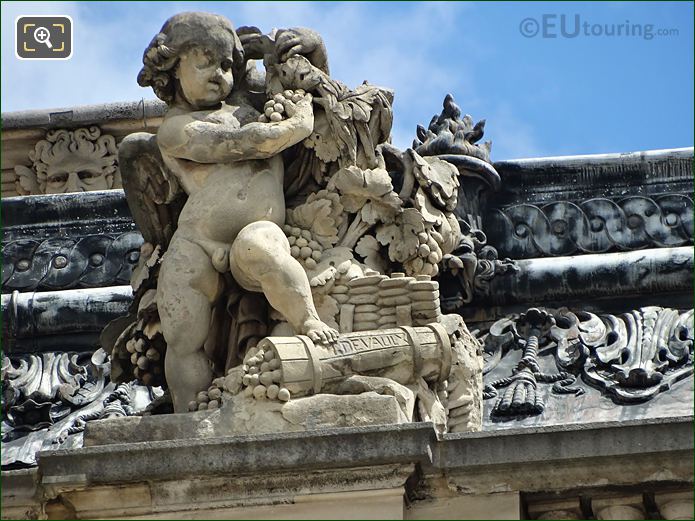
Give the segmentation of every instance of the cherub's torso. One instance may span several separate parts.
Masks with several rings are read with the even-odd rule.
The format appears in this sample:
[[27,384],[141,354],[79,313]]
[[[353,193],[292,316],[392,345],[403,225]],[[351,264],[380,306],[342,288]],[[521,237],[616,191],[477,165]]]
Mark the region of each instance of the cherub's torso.
[[[205,239],[230,245],[241,229],[252,222],[267,220],[283,225],[285,217],[285,206],[283,188],[283,164],[280,155],[264,160],[252,160],[223,163],[201,163],[173,157],[162,150],[163,160],[176,176],[189,197],[180,215],[178,226],[179,233],[190,235],[189,240]],[[219,109],[187,113],[191,118],[237,129],[251,121],[255,121],[259,113],[250,107],[237,107],[224,104]],[[166,116],[178,114],[172,110]],[[167,124],[167,116],[162,125]]]

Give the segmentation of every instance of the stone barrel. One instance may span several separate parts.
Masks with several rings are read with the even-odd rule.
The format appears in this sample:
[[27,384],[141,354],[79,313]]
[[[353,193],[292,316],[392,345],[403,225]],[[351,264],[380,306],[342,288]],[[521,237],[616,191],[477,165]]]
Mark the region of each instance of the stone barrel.
[[422,327],[399,327],[391,329],[357,332],[342,335],[335,345],[328,347],[316,345],[307,337],[302,335],[291,337],[267,337],[259,343],[258,348],[263,351],[273,351],[273,357],[279,361],[281,375],[279,385],[289,390],[293,398],[322,392],[327,393],[335,392],[343,381],[352,375],[375,376],[388,378],[404,385],[414,384],[420,375],[428,382],[441,382],[447,379],[451,369],[452,351],[450,340],[445,328],[436,322]]

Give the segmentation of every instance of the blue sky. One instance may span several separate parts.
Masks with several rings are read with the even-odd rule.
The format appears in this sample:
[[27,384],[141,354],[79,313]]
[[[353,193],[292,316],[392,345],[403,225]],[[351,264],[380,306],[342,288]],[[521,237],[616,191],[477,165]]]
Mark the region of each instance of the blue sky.
[[[445,2],[44,2],[6,2],[2,2],[2,112],[152,98],[152,90],[140,88],[135,81],[144,49],[169,15],[186,10],[210,11],[228,16],[235,26],[255,25],[267,32],[274,28],[305,26],[320,31],[327,45],[332,76],[354,87],[364,80],[395,89],[393,143],[402,148],[409,146],[418,123],[426,126],[433,114],[440,112],[443,97],[450,92],[464,111],[477,120],[487,118],[486,139],[493,140],[492,160],[542,156],[643,150],[693,146],[693,2]],[[74,19],[74,56],[66,62],[20,62],[14,55],[14,19],[21,14],[68,14]],[[572,35],[578,15],[580,34],[571,38],[560,34],[563,14],[566,34]],[[522,31],[540,30],[534,37],[523,36]],[[620,30],[621,36],[595,35]],[[629,34],[616,27],[628,24]],[[653,38],[644,38],[650,25]]]

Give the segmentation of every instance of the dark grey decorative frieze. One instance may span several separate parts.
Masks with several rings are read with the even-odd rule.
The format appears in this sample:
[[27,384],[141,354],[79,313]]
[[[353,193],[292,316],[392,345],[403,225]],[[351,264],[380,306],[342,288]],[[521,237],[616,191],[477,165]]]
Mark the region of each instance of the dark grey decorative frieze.
[[613,250],[632,250],[654,247],[669,247],[693,244],[693,201],[690,195],[666,194],[653,197],[631,196],[615,200],[604,198],[594,198],[576,203],[569,201],[558,201],[542,205],[518,204],[491,211],[486,227],[487,232],[496,238],[496,245],[502,254],[515,258],[570,255],[585,253],[601,253]]
[[501,190],[491,194],[485,208],[484,227],[489,244],[497,248],[500,255],[517,259],[547,256],[586,254],[692,244],[693,224],[692,182],[693,176],[693,147],[622,154],[606,154],[528,159],[495,162],[494,166],[501,176]]
[[15,291],[11,294],[2,295],[3,350],[5,354],[35,353],[62,350],[65,345],[70,345],[72,351],[93,351],[95,345],[103,328],[112,320],[127,313],[132,301],[132,290],[129,285],[98,288],[22,293]]
[[[515,418],[541,414],[546,408],[541,384],[549,384],[551,394],[582,395],[592,386],[617,404],[631,404],[645,402],[670,389],[673,384],[693,374],[693,310],[681,311],[664,307],[649,306],[618,315],[597,315],[583,311],[573,312],[566,309],[530,309],[525,313],[498,320],[480,337],[484,342],[486,357],[484,399],[497,398],[490,415],[497,418]],[[501,377],[498,370],[492,378],[493,372],[505,358],[513,359],[510,371]]]
[[16,290],[25,291],[68,289],[128,284],[133,268],[137,265],[143,240],[139,232],[129,231],[116,235],[95,234],[78,237],[57,237],[43,240],[21,239],[9,242],[3,245],[3,292]]
[[2,201],[2,211],[4,220],[2,293],[14,291],[45,291],[86,287],[100,287],[127,283],[133,266],[137,264],[142,237],[135,227],[122,190],[8,198]]
[[544,373],[539,365],[538,352],[540,342],[545,340],[555,324],[555,317],[547,310],[532,308],[517,317],[516,320],[504,319],[495,323],[490,329],[486,346],[494,345],[497,356],[501,356],[500,350],[509,342],[517,341],[523,350],[521,358],[514,368],[510,376],[486,384],[483,393],[483,399],[498,398],[491,414],[495,416],[513,416],[542,413],[546,407],[541,395],[537,390],[539,383],[553,384],[552,391],[557,394],[570,394],[579,395],[584,393],[583,388],[571,386],[575,383],[576,377],[567,372],[561,371],[552,374]]
[[110,370],[105,359],[91,353],[61,352],[50,352],[37,355],[31,354],[11,358],[4,355],[2,363],[3,399],[2,405],[4,418],[14,431],[37,430],[53,424],[69,414],[73,407],[80,407],[92,402],[102,391]]

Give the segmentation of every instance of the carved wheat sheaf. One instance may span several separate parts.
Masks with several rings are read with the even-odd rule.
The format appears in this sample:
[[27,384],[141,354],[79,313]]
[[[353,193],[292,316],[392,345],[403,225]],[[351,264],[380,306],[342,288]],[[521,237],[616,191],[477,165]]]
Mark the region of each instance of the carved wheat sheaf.
[[693,201],[691,196],[676,194],[667,194],[651,198],[640,196],[632,196],[621,199],[594,198],[579,203],[560,201],[538,206],[530,204],[520,204],[493,211],[490,215],[487,229],[489,238],[501,255],[516,258],[571,255],[583,253],[601,253],[613,250],[633,250],[650,247],[674,247],[693,243]]
[[53,238],[42,240],[22,239],[9,242],[3,248],[3,292],[69,289],[81,287],[100,287],[118,284],[128,284],[132,270],[137,264],[143,239],[139,232],[132,231],[116,235],[90,235],[78,238]]

